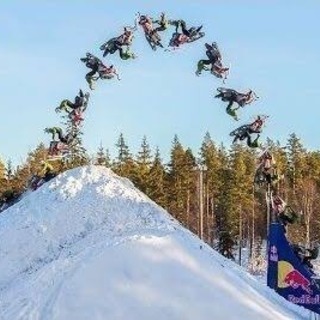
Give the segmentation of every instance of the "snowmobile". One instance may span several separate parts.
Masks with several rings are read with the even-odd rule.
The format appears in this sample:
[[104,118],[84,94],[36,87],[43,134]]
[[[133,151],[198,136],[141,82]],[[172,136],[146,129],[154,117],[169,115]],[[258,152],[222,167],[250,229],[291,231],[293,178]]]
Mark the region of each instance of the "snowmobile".
[[51,158],[58,159],[63,158],[68,152],[69,150],[68,145],[59,141],[51,141],[50,144],[48,152],[49,159],[53,159]]
[[157,32],[152,32],[150,33],[145,33],[145,37],[150,46],[154,51],[159,47],[163,48],[163,46],[161,42],[161,38]]
[[177,48],[186,43],[190,43],[196,41],[205,36],[205,33],[203,32],[198,32],[194,31],[190,36],[188,36],[182,33],[176,32],[173,33],[171,38],[169,42],[169,47]]
[[159,34],[154,30],[151,18],[145,15],[141,15],[139,11],[136,15],[135,26],[136,29],[139,24],[142,27],[145,37],[150,46],[154,51],[159,47],[163,48],[163,46],[161,42],[161,38]]
[[229,133],[231,134],[228,135],[236,137],[234,139],[234,141],[238,139],[241,141],[248,137],[248,130],[250,126],[251,125],[243,125],[239,127],[231,132]]
[[34,191],[38,189],[40,187],[45,183],[49,181],[55,177],[56,177],[57,174],[53,172],[49,172],[51,173],[47,173],[44,177],[42,177],[38,175],[33,175],[28,183],[28,188]]
[[217,90],[220,93],[215,97],[220,97],[222,101],[226,102],[233,98],[238,93],[235,90],[222,87],[218,87]]
[[43,185],[45,181],[44,180],[43,178],[37,175],[33,175],[28,183],[28,188],[32,190],[33,191],[37,190],[39,187]]
[[223,84],[227,77],[228,77],[230,72],[230,67],[232,66],[227,67],[223,67],[222,63],[219,61],[214,64],[212,64],[210,71],[214,76],[220,79],[223,79]]

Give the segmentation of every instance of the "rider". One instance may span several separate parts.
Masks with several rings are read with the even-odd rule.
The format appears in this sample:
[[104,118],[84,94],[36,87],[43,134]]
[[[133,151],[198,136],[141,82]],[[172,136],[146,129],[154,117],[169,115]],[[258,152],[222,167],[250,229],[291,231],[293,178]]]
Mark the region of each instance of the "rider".
[[172,24],[174,24],[176,27],[176,33],[178,33],[179,26],[180,28],[181,26],[181,30],[183,34],[189,38],[190,38],[199,33],[201,30],[203,26],[202,25],[198,27],[192,27],[188,29],[184,20],[180,19],[180,20],[173,21]]
[[268,184],[270,184],[276,180],[278,180],[278,175],[276,172],[275,167],[275,163],[274,159],[272,155],[269,151],[265,151],[258,159],[259,163],[258,165],[257,172],[259,175],[263,175],[261,180],[265,181]]
[[[116,50],[114,51],[119,51],[120,58],[123,60],[127,60],[131,58],[133,59],[136,57],[134,53],[130,52],[129,48],[131,45],[134,37],[132,29],[128,27],[124,27],[124,33],[119,36],[118,37],[108,41],[107,43],[113,42],[112,43]],[[104,57],[109,53],[108,46],[103,46],[101,47],[104,51],[103,56]],[[126,50],[123,49],[123,46],[127,46]]]
[[293,250],[296,255],[303,264],[309,268],[311,272],[313,272],[312,269],[313,269],[313,265],[310,260],[314,260],[318,258],[319,252],[319,247],[317,246],[311,249],[301,245],[295,244],[293,244],[292,247]]
[[[175,32],[171,38],[169,46],[178,47],[183,44],[187,42],[191,42],[197,39],[197,35],[199,35],[202,28],[202,25],[198,27],[192,27],[188,29],[184,20],[180,19],[181,20],[174,20],[170,21],[170,24],[175,26]],[[181,27],[181,33],[177,30]]]
[[154,50],[155,48],[155,46],[159,45],[160,47],[164,47],[163,46],[160,41],[161,41],[160,37],[157,33],[156,29],[154,29],[153,24],[154,20],[153,22],[152,18],[146,15],[139,15],[139,17],[138,24],[142,27],[147,40],[151,45]]
[[50,128],[46,128],[43,130],[47,133],[53,134],[52,135],[52,140],[56,142],[55,138],[57,134],[58,138],[58,139],[61,143],[70,145],[77,135],[76,133],[70,132],[68,134],[64,135],[61,127],[52,127]]
[[272,204],[271,202],[272,207],[272,211],[278,221],[283,225],[284,229],[285,233],[286,232],[286,228],[289,223],[291,224],[295,223],[299,221],[299,214],[295,211],[289,206],[286,203],[280,196],[275,194],[276,195],[272,195]]
[[41,175],[43,178],[45,182],[49,181],[57,175],[52,165],[47,161],[42,161],[41,164],[42,164],[42,168]]
[[156,23],[159,25],[159,26],[155,28],[153,32],[157,32],[164,31],[168,28],[169,23],[164,12],[161,12],[160,17],[160,19],[158,20],[154,20],[151,22]]
[[89,53],[86,53],[86,58],[81,58],[80,60],[83,62],[85,62],[87,67],[91,69],[91,71],[90,72],[86,74],[85,78],[88,83],[91,90],[93,90],[93,81],[98,79],[95,79],[93,78],[96,73],[98,72],[100,64],[101,65],[103,65],[102,61],[93,55]]
[[[50,128],[46,128],[43,130],[47,133],[51,133],[52,135],[52,140],[50,143],[49,150],[48,152],[50,156],[56,156],[60,155],[60,153],[68,149],[68,147],[73,141],[76,137],[78,135],[74,132],[69,132],[68,134],[64,135],[61,128],[59,127],[52,127]],[[55,137],[57,134],[58,136],[59,141],[55,141]]]
[[260,137],[260,134],[258,134],[256,138],[252,141],[252,139],[251,135],[247,135],[247,146],[251,148],[257,148],[261,147],[261,143],[258,141]]
[[211,69],[212,73],[216,75],[217,77],[222,78],[225,73],[229,71],[229,68],[225,67],[223,67],[222,61],[222,57],[220,51],[216,42],[213,42],[211,45],[207,43],[205,43],[206,50],[206,54],[208,58],[207,60],[203,59],[198,61],[196,75],[200,75],[203,70],[210,70],[205,66],[210,65],[211,65]]
[[[216,89],[218,90],[219,94],[216,95],[215,98],[221,98],[222,101],[228,101],[229,103],[226,109],[226,112],[237,120],[238,120],[236,113],[236,112],[239,108],[251,103],[255,100],[255,95],[253,91],[251,90],[245,93],[241,93],[236,91],[232,89],[220,88]],[[234,103],[238,103],[238,107],[231,109],[233,108],[231,108]]]
[[[119,81],[121,79],[120,78],[112,64],[109,68],[103,64],[101,60],[94,56],[89,53],[87,53],[87,58],[81,58],[81,61],[86,62],[86,66],[92,70],[92,71],[86,74],[85,78],[88,83],[91,90],[94,90],[94,82],[100,78],[103,79],[112,79],[115,75]],[[99,74],[96,76],[94,75]]]
[[[238,139],[242,140],[247,139],[247,145],[252,148],[260,147],[260,143],[258,141],[264,121],[261,116],[257,116],[256,120],[250,124],[242,126],[235,130],[235,137],[233,141],[234,144]],[[253,133],[257,133],[258,135],[256,139],[252,141],[251,133],[252,135]]]
[[84,94],[82,90],[80,88],[79,93],[75,98],[73,104],[71,101],[67,99],[63,100],[60,104],[55,110],[57,112],[61,112],[59,111],[64,110],[69,113],[77,109],[81,110],[82,112],[86,109],[90,94],[88,93]]

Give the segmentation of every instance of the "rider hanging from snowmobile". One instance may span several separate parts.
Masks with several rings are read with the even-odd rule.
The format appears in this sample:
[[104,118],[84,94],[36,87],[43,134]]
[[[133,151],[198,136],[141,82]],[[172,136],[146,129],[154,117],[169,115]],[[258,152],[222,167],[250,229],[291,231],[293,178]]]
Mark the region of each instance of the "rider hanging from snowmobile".
[[[220,51],[216,42],[213,42],[211,45],[207,43],[205,43],[206,50],[206,54],[208,58],[207,60],[203,59],[198,61],[196,75],[198,76],[202,73],[203,69],[205,71],[209,71],[214,75],[219,78],[221,78],[226,79],[230,68],[226,67],[223,66],[222,61],[222,57]],[[207,67],[208,66],[210,66],[211,64],[211,68]]]
[[137,19],[137,23],[141,26],[143,30],[147,41],[153,50],[156,50],[158,46],[162,48],[163,48],[163,46],[161,42],[161,38],[156,29],[154,28],[153,23],[153,19],[150,17],[146,15],[142,15],[138,12]]
[[80,88],[79,93],[75,98],[73,103],[71,101],[67,99],[63,100],[60,104],[54,111],[59,112],[63,110],[67,112],[70,119],[75,126],[79,126],[82,121],[84,120],[83,116],[83,112],[86,110],[88,103],[90,95],[91,94],[87,93],[84,94],[82,90]]
[[272,195],[271,204],[273,217],[283,225],[285,233],[288,224],[292,224],[298,222],[301,215],[300,215],[289,206],[286,203],[279,195],[275,194]]
[[[46,128],[43,130],[47,133],[52,134],[52,140],[50,143],[49,151],[48,152],[49,156],[59,156],[64,153],[68,151],[68,149],[69,145],[73,142],[77,135],[76,133],[70,132],[68,134],[64,135],[62,129],[59,127],[52,127],[50,128]],[[56,136],[57,134],[58,140],[58,141],[55,140]]]
[[[201,32],[202,26],[196,27],[187,28],[186,24],[184,20],[180,19],[181,20],[173,20],[168,22],[172,25],[175,26],[175,31],[173,34],[169,43],[169,46],[176,48],[178,48],[185,43],[190,43],[195,41],[203,37],[206,34],[203,32]],[[181,30],[181,32],[179,32],[179,27]]]
[[[257,119],[253,122],[251,124],[243,125],[239,127],[230,133],[230,136],[234,136],[234,138],[233,143],[237,142],[237,139],[241,141],[247,139],[247,145],[251,148],[256,148],[261,146],[258,140],[260,136],[261,130],[265,120],[268,117],[257,116]],[[251,135],[255,133],[255,134],[258,134],[256,138],[252,142],[252,139]]]
[[318,258],[319,254],[319,246],[315,246],[311,249],[301,245],[296,244],[292,244],[291,246],[294,252],[299,259],[305,266],[309,268],[309,271],[313,273],[314,275],[313,267],[313,263],[312,265],[311,260],[314,260]]
[[[236,112],[239,108],[249,104],[256,100],[257,99],[257,95],[251,90],[245,93],[240,93],[235,90],[221,87],[216,89],[219,93],[214,97],[217,98],[221,98],[221,100],[225,102],[229,102],[227,108],[226,107],[226,112],[230,115],[236,120],[238,120],[238,118]],[[232,108],[232,107],[234,103],[237,103],[238,105],[236,108]]]
[[136,58],[136,55],[130,51],[130,48],[132,44],[134,36],[134,32],[135,28],[125,27],[124,26],[124,31],[120,36],[112,38],[100,46],[100,50],[104,50],[103,57],[104,57],[108,55],[109,54],[113,54],[117,51],[119,51],[119,55],[122,60],[125,60],[132,59]]
[[73,103],[71,101],[67,99],[63,100],[60,104],[55,110],[57,112],[65,111],[68,113],[73,112],[71,111],[79,109],[83,112],[86,110],[88,103],[90,95],[88,92],[84,94],[82,90],[80,88],[79,93],[75,98]]
[[276,164],[273,155],[267,150],[265,150],[260,156],[258,159],[258,165],[256,171],[254,181],[259,185],[261,185],[265,183],[269,185],[273,184],[279,180],[279,176],[276,168]]
[[104,65],[100,59],[89,53],[86,53],[86,57],[79,59],[83,62],[87,64],[85,65],[93,71],[88,72],[85,77],[88,83],[91,90],[94,90],[94,84],[99,78],[102,79],[111,79],[115,77],[115,75],[119,81],[121,79],[120,78],[116,70],[113,65],[112,65],[108,67]]

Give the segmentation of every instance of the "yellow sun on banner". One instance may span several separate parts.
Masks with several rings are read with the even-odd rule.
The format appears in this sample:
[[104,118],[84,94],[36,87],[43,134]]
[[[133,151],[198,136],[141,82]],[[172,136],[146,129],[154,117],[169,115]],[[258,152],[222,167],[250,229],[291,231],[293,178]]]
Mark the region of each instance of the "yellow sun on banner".
[[278,264],[278,287],[281,288],[285,288],[289,286],[289,284],[285,282],[285,279],[288,274],[294,270],[293,266],[288,262],[286,261],[279,261]]

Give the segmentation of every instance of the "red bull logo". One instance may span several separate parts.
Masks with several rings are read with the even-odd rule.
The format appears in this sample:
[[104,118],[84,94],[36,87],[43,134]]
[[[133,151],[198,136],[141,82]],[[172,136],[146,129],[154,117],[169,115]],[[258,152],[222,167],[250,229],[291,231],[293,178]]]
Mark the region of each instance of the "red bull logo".
[[278,287],[281,288],[286,288],[291,287],[292,289],[296,289],[300,288],[310,295],[314,292],[311,289],[311,281],[307,278],[300,272],[293,267],[293,265],[286,261],[282,261],[284,260],[278,262]]
[[284,279],[284,283],[291,287],[291,288],[296,289],[300,287],[301,288],[305,291],[310,294],[314,293],[313,292],[310,287],[311,283],[309,280],[298,271],[294,269],[288,273],[287,274]]

